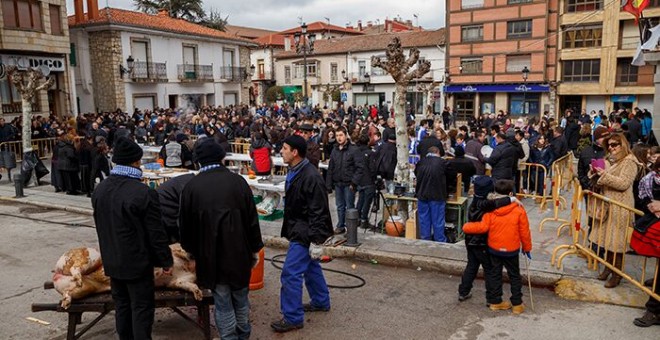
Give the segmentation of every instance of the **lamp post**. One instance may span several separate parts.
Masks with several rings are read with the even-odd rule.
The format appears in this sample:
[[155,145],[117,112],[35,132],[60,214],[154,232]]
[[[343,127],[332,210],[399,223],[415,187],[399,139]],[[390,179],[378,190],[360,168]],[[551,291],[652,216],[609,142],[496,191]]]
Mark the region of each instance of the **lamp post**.
[[126,59],[127,64],[127,68],[120,64],[119,67],[120,74],[120,78],[123,78],[124,74],[133,72],[134,66],[134,61],[135,61],[132,56],[128,55],[130,56]]
[[524,81],[523,96],[522,115],[526,114],[526,95],[527,89],[526,84],[530,71],[527,67],[528,66],[525,66],[522,71],[522,76]]
[[316,38],[316,34],[307,34],[307,26],[305,22],[301,26],[301,32],[296,32],[294,35],[294,40],[297,54],[303,54],[303,76],[304,80],[303,91],[303,100],[306,106],[308,101],[307,84],[307,54],[313,52],[314,48],[314,43]]

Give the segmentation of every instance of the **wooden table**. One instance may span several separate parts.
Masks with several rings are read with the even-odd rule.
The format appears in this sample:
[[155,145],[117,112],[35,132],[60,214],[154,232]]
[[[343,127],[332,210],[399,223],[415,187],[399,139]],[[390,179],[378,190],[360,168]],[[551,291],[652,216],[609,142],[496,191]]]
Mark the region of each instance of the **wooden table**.
[[[53,303],[34,303],[31,307],[32,312],[49,311],[54,311],[68,314],[68,326],[66,340],[73,340],[78,339],[88,331],[107,315],[111,311],[115,308],[110,292],[97,294],[81,299],[73,300],[70,307],[67,309],[62,308],[59,302]],[[205,339],[211,340],[210,319],[210,314],[209,307],[215,303],[211,291],[202,289],[203,295],[202,301],[195,300],[192,294],[187,292],[171,290],[164,290],[158,289],[155,294],[155,302],[156,308],[169,308],[181,316],[202,331]],[[82,314],[88,312],[93,312],[100,313],[96,318],[86,325],[76,334],[77,325],[81,323],[82,319]],[[196,306],[198,314],[198,322],[192,319],[178,308],[183,306]],[[51,282],[46,282],[43,289],[53,289],[53,283]]]

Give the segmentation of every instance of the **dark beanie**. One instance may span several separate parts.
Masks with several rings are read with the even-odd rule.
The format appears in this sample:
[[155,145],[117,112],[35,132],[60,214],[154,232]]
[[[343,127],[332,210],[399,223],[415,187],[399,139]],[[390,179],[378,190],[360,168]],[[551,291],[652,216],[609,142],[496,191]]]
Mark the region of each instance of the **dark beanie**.
[[306,156],[307,148],[307,143],[304,138],[298,135],[292,135],[290,136],[283,141],[293,149],[298,150],[299,155],[303,158]]
[[494,191],[494,183],[491,177],[481,175],[483,176],[476,176],[473,178],[474,192],[475,197],[482,198],[487,198],[488,194]]
[[203,166],[211,164],[220,164],[222,160],[226,155],[225,151],[220,144],[216,142],[214,138],[205,138],[197,144],[194,149],[194,155],[197,162]]
[[119,165],[129,165],[137,161],[141,160],[143,155],[143,151],[141,147],[136,143],[128,138],[124,137],[120,137],[114,141],[113,146],[113,153],[112,162]]

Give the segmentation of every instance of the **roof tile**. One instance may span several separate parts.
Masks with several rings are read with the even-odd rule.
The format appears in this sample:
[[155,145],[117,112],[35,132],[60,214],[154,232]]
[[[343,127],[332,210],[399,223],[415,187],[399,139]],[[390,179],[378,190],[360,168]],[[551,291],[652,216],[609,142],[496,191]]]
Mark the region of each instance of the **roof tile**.
[[227,33],[197,24],[181,19],[173,18],[168,15],[159,14],[153,15],[141,12],[107,7],[99,11],[99,18],[91,19],[85,13],[85,21],[76,23],[74,14],[68,17],[69,27],[74,28],[79,26],[83,26],[101,24],[112,24],[132,26],[169,32],[203,36],[238,41],[251,42],[251,40],[234,36]]

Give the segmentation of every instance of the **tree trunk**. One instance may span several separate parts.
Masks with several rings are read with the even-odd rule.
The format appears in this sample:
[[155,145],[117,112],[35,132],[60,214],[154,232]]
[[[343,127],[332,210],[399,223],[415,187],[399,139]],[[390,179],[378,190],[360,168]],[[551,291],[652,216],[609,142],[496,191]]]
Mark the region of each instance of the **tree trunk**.
[[394,116],[395,120],[396,139],[397,149],[397,164],[395,174],[395,183],[402,185],[409,185],[409,140],[407,130],[407,124],[405,108],[406,100],[406,92],[407,84],[397,83],[394,101],[395,103],[395,112]]
[[22,141],[23,157],[28,152],[32,151],[32,143],[31,145],[32,137],[31,124],[32,112],[32,108],[31,99],[33,98],[25,94],[22,94]]

